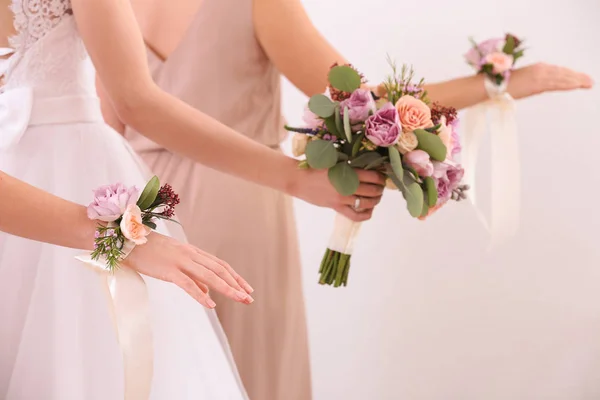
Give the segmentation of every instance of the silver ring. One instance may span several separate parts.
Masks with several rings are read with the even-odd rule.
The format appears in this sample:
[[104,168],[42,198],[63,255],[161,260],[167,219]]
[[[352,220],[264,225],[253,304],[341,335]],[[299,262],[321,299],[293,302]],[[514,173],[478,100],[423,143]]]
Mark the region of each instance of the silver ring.
[[361,198],[357,196],[355,198],[354,204],[353,206],[354,210],[358,211],[360,208]]

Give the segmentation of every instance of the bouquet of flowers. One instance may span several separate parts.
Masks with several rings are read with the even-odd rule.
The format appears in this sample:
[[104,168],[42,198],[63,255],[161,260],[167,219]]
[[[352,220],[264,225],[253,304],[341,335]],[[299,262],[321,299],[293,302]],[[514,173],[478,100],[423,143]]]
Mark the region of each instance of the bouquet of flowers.
[[478,73],[485,74],[487,78],[495,85],[499,86],[507,82],[511,72],[514,68],[516,61],[524,55],[524,50],[522,47],[522,40],[511,34],[506,34],[504,38],[494,38],[478,43],[471,39],[472,47],[465,56],[467,63],[473,67]]
[[[477,74],[483,74],[485,87],[490,100],[470,108],[466,113],[463,134],[465,144],[464,163],[466,172],[465,179],[472,191],[470,197],[481,222],[490,233],[492,246],[513,235],[518,228],[519,222],[520,181],[517,126],[516,121],[516,103],[507,91],[509,79],[516,63],[524,54],[523,41],[512,34],[507,34],[502,38],[492,38],[477,44],[471,39],[472,47],[465,55],[466,62],[474,68]],[[482,139],[486,134],[490,137],[491,153],[489,159],[491,174],[489,180],[492,186],[489,219],[479,208],[476,198],[476,179],[478,155]]]
[[[430,103],[423,87],[423,80],[416,84],[412,82],[414,72],[405,66],[400,71],[392,64],[393,73],[377,90],[380,96],[365,88],[362,75],[350,65],[334,65],[328,74],[329,85],[326,93],[311,97],[304,115],[305,126],[300,128],[286,127],[288,131],[294,132],[293,147],[295,156],[307,156],[299,162],[302,168],[328,169],[329,180],[341,195],[353,195],[359,186],[359,180],[355,168],[380,171],[389,178],[388,187],[398,189],[405,199],[408,212],[413,217],[423,219],[444,205],[449,199],[460,200],[466,197],[464,191],[468,188],[461,184],[463,169],[455,160],[460,148],[457,132],[458,120],[456,110]],[[360,224],[337,214],[333,234],[320,266],[320,283],[337,287],[347,285],[352,249]]]
[[172,218],[175,212],[174,207],[181,201],[168,183],[161,187],[158,179],[155,175],[147,184],[141,194],[137,187],[127,187],[120,183],[98,187],[94,192],[94,199],[87,209],[88,217],[93,220],[103,221],[107,224],[99,224],[95,236],[94,250],[90,256],[92,261],[101,261],[106,264],[106,269],[110,272],[114,272],[118,267],[119,262],[123,260],[136,245],[144,245],[147,241],[146,236],[158,225],[154,222],[161,219],[176,222]]

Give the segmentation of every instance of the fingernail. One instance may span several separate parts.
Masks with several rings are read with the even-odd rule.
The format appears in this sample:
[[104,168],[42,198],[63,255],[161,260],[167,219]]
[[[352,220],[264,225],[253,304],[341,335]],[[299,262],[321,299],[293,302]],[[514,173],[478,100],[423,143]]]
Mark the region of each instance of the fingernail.
[[247,304],[251,304],[255,301],[254,300],[251,296],[248,296],[248,299],[246,301]]
[[207,303],[208,304],[210,308],[214,308],[216,307],[216,303],[210,298],[208,298]]
[[243,301],[247,300],[250,296],[248,294],[241,292],[237,291],[235,294],[236,299],[240,301]]
[[249,294],[254,292],[254,289],[247,283],[244,285],[245,289]]

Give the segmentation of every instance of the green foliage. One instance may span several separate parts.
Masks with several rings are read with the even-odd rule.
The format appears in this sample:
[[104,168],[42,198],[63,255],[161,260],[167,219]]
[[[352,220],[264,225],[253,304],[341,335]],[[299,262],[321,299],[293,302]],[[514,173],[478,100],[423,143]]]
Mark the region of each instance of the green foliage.
[[346,162],[341,162],[329,169],[328,174],[329,179],[332,184],[339,193],[344,196],[348,196],[354,194],[358,188],[359,184],[359,180],[358,175],[354,169]]
[[331,141],[316,139],[318,140],[313,140],[308,143],[306,149],[306,157],[308,165],[312,168],[317,169],[327,169],[332,167],[338,162],[338,152],[334,145]]
[[329,72],[328,78],[331,86],[338,90],[345,92],[351,93],[360,87],[362,82],[360,76],[357,71],[352,68],[348,66],[337,66],[332,68]]
[[336,107],[336,103],[335,103],[323,94],[318,94],[311,97],[308,104],[310,111],[322,118],[327,118],[333,115],[335,111]]

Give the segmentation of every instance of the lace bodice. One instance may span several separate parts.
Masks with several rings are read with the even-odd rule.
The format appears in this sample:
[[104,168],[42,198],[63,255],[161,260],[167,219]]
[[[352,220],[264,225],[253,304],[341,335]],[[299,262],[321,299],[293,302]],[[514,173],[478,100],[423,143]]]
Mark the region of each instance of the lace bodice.
[[14,23],[17,33],[8,41],[16,52],[9,60],[5,78],[5,89],[20,87],[31,87],[38,96],[47,97],[57,97],[69,95],[95,95],[94,70],[78,32],[73,16],[70,0],[12,0],[11,9],[14,14]]
[[11,8],[15,16],[14,24],[17,31],[17,35],[10,39],[10,44],[14,49],[23,51],[32,46],[35,42],[43,37],[62,21],[63,17],[72,13],[70,0],[13,0]]

